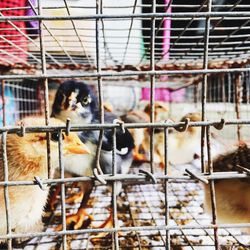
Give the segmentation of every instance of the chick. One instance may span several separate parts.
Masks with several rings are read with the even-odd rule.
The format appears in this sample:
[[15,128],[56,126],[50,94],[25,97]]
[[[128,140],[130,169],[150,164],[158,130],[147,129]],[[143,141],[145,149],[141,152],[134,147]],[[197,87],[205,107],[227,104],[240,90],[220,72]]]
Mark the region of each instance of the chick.
[[[133,159],[136,161],[147,161],[145,154],[140,153],[141,148],[143,151],[144,149],[144,138],[146,134],[147,130],[145,128],[141,128],[137,129],[136,128],[132,129],[128,129],[131,134],[134,140],[135,147],[134,148],[133,155]],[[131,111],[125,115],[121,116],[121,119],[126,123],[145,123],[150,121],[149,117],[145,112],[138,110],[134,110],[132,111]]]
[[[181,132],[173,131],[169,135],[169,139],[168,143],[169,147],[169,162],[175,165],[182,164],[184,164],[192,161],[193,159],[194,154],[197,153],[197,148],[200,148],[201,139],[201,128],[199,127],[188,127],[188,128],[185,132]],[[201,117],[200,113],[189,113],[183,117],[180,121],[180,122],[184,122],[186,118],[190,119],[191,122],[194,122],[201,121]]]
[[[214,181],[215,188],[215,192],[217,211],[217,218],[220,223],[226,223],[230,224],[235,223],[250,223],[250,179],[223,179]],[[237,149],[220,156],[213,160],[213,171],[216,172],[238,171],[237,165],[238,165],[247,169],[250,169],[249,165],[250,159],[250,149],[247,144],[241,142]],[[209,185],[205,185],[205,211],[211,214],[211,201],[210,190]],[[250,233],[250,227],[247,231]]]
[[[168,113],[169,109],[166,103],[158,101],[154,103],[154,118],[155,122],[163,121],[167,119],[168,119]],[[144,109],[144,111],[150,118],[151,106],[150,104],[149,104],[147,104]]]
[[[62,83],[58,89],[52,108],[52,116],[65,121],[69,117],[74,124],[83,124],[98,123],[99,112],[97,108],[97,99],[94,93],[89,86],[83,83],[71,80]],[[82,155],[77,157],[65,157],[65,169],[72,174],[80,176],[91,176],[95,165],[96,148],[98,143],[99,131],[88,131],[79,132],[79,137],[90,149],[92,153],[87,156]],[[116,128],[116,157],[117,173],[126,173],[128,172],[133,160],[132,153],[134,142],[132,137],[127,129],[123,132],[121,128]],[[105,130],[103,138],[100,159],[100,165],[105,175],[106,174],[112,174],[112,145],[113,143],[112,130]],[[86,186],[82,187],[84,194],[83,200],[81,204],[80,209],[85,207],[92,188],[90,186],[86,192]],[[105,112],[105,123],[112,123],[118,117],[110,112]],[[81,210],[79,210],[75,218],[76,228],[80,227],[79,217],[82,221]]]
[[[46,133],[26,133],[22,138],[15,134],[7,134],[7,149],[8,171],[9,172],[8,179],[10,181],[33,181],[35,176],[38,176],[42,179],[46,179],[48,175],[47,168],[47,160]],[[9,212],[11,216],[11,230],[16,233],[32,232],[32,230],[41,220],[41,218],[48,194],[48,190],[43,191],[36,185],[31,185],[29,186],[9,186],[8,189],[10,204],[10,208]],[[83,144],[75,133],[70,133],[69,136],[63,135],[63,155],[66,156],[70,154],[85,154],[89,152],[86,146]],[[51,133],[51,159],[52,173],[59,166],[58,155],[58,133]],[[6,234],[6,211],[4,197],[4,190],[3,186],[0,186],[0,235]],[[35,126],[44,125],[44,118],[38,117],[29,117],[21,121],[26,126]],[[0,160],[0,181],[4,181],[4,172],[3,159]],[[64,125],[60,120],[53,118],[49,121],[51,125]],[[2,158],[2,153],[0,157]]]
[[[198,147],[200,147],[200,127],[188,127],[187,131],[183,132],[178,132],[173,130],[169,131],[168,140],[168,159],[170,163],[176,165],[180,164],[184,164],[192,161],[193,157],[196,152]],[[165,165],[164,157],[165,153],[164,146],[164,131],[160,129],[156,129],[154,136],[154,162],[158,164],[163,169]],[[183,117],[180,121],[181,122],[188,118],[192,121],[200,121],[201,117],[199,113],[189,113]],[[146,148],[149,152],[150,144],[150,136],[145,137],[146,143],[145,141]]]
[[[129,129],[129,130],[133,137],[134,138],[135,146],[133,154],[135,162],[136,161],[148,161],[148,160],[145,154],[140,153],[141,150],[145,152],[147,149],[148,151],[149,143],[148,139],[149,137],[149,130],[144,128],[145,129]],[[121,116],[121,118],[124,122],[129,123],[149,123],[150,121],[150,104],[147,104],[144,109],[144,111],[138,110],[133,110],[128,113],[125,115]],[[168,110],[168,108],[165,103],[161,102],[155,102],[155,109],[154,111],[155,121],[158,122],[167,118]]]

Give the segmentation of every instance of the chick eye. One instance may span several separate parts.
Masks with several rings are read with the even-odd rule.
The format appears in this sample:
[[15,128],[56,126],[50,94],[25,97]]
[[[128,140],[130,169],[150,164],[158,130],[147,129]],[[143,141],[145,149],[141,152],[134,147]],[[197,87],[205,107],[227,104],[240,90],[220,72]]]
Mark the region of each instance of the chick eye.
[[91,99],[89,95],[85,97],[84,97],[82,101],[83,106],[84,105],[88,105],[91,101]]
[[[55,142],[58,142],[59,140],[59,133],[57,132],[55,132],[51,134],[51,140]],[[62,140],[64,140],[64,134],[62,134]]]

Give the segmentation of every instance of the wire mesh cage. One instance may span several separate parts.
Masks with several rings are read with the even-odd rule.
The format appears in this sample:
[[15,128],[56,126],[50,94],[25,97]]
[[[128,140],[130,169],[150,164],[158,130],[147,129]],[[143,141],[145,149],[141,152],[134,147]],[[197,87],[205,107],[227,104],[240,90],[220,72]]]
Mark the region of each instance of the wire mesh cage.
[[[248,147],[249,109],[249,28],[250,6],[247,0],[196,0],[191,3],[180,0],[130,0],[124,1],[102,0],[36,0],[19,1],[9,0],[0,2],[0,10],[1,122],[0,207],[0,249],[206,249],[250,249],[249,151]],[[98,103],[98,118],[91,123],[73,122],[68,120],[61,123],[50,117],[54,110],[53,103],[57,95],[57,90],[65,81],[73,79],[90,85]],[[84,164],[77,158],[68,159],[64,155],[64,145],[70,149],[69,141],[79,140],[81,133],[90,133],[97,130],[98,139],[95,143],[95,149],[88,149],[95,157],[91,173],[69,173],[69,164],[76,162],[79,166]],[[135,134],[142,132],[145,143],[138,146],[137,150],[144,153],[144,163],[133,162],[128,172],[120,170],[118,151],[118,130],[132,134],[136,145]],[[101,151],[106,144],[105,137],[108,130],[112,135],[109,149],[112,168],[107,175],[100,166]],[[106,121],[108,103],[112,105],[117,118],[144,109],[143,116],[147,119]],[[33,117],[28,125],[19,121],[25,117]],[[68,218],[74,214],[80,217],[73,223]],[[89,194],[85,186],[95,183]],[[67,99],[69,106],[72,99],[63,94],[62,100]],[[84,220],[80,227],[75,226],[80,219]],[[73,194],[79,195],[77,199],[71,200]],[[47,203],[53,199],[53,208]],[[71,133],[75,136],[68,140]],[[88,141],[82,140],[88,146]]]

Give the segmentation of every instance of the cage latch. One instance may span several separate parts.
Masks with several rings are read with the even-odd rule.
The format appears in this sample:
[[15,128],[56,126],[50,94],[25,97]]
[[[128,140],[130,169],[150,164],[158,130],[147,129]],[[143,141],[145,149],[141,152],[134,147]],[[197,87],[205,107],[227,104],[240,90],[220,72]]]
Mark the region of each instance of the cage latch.
[[185,169],[185,172],[193,179],[195,179],[205,184],[208,184],[209,182],[207,179],[202,177],[203,176],[198,175],[192,171],[188,169]]
[[250,170],[242,166],[238,165],[236,165],[235,168],[241,173],[247,173],[245,174],[250,175]]
[[155,177],[151,172],[141,169],[140,168],[139,173],[140,173],[145,175],[147,180],[151,180],[152,183],[155,184],[157,183],[157,181]]
[[189,118],[185,118],[184,123],[184,125],[182,125],[182,124],[176,127],[173,127],[179,132],[185,132],[187,129],[189,125],[190,119]]
[[114,119],[113,123],[115,124],[119,124],[123,134],[125,133],[125,131],[124,122],[118,119]]
[[43,183],[42,182],[42,181],[39,176],[35,176],[34,179],[34,183],[38,185],[41,190],[45,191],[46,189]]
[[20,129],[21,130],[17,132],[17,135],[21,137],[23,137],[25,134],[26,130],[23,122],[19,125],[21,125]]
[[107,183],[105,179],[104,180],[103,176],[98,173],[98,169],[96,168],[94,168],[93,172],[94,176],[97,180],[98,181],[102,184],[106,185]]
[[222,118],[220,122],[213,125],[215,129],[216,128],[218,130],[222,130],[225,124],[225,120]]

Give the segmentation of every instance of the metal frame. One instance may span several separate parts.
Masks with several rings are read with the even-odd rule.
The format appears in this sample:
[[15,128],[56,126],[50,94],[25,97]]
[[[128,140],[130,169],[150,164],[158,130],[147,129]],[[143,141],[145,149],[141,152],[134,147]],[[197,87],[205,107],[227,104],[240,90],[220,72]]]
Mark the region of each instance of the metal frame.
[[[112,15],[102,14],[102,0],[96,0],[96,15],[70,15],[69,7],[64,0],[69,16],[56,17],[43,15],[40,0],[38,3],[37,16],[33,17],[22,16],[18,17],[8,17],[0,16],[0,21],[6,21],[10,22],[24,20],[39,20],[39,26],[40,58],[31,53],[27,52],[37,63],[41,63],[41,73],[17,75],[18,74],[1,75],[0,80],[13,79],[42,79],[44,88],[45,116],[46,126],[30,127],[5,126],[1,128],[4,170],[4,181],[0,181],[0,186],[4,186],[4,194],[6,207],[7,227],[6,235],[0,235],[0,239],[8,239],[8,250],[12,249],[12,239],[19,238],[41,236],[62,236],[62,248],[67,250],[67,236],[87,233],[108,232],[113,233],[113,249],[119,249],[118,232],[133,231],[143,231],[166,230],[166,249],[170,249],[170,230],[201,229],[214,229],[215,249],[219,249],[218,228],[237,228],[250,227],[250,223],[244,224],[228,224],[222,225],[217,223],[216,206],[214,186],[214,180],[238,178],[249,178],[249,172],[243,169],[243,173],[235,172],[213,173],[210,148],[210,127],[230,126],[250,125],[250,120],[228,120],[206,121],[206,104],[208,74],[232,72],[238,73],[250,71],[250,67],[240,68],[209,68],[209,51],[210,23],[211,18],[218,20],[229,17],[236,17],[244,20],[250,17],[250,12],[241,11],[237,12],[213,11],[212,0],[207,1],[205,12],[173,13],[156,13],[156,0],[152,1],[152,14],[140,14]],[[117,175],[115,147],[116,149],[115,131],[122,125],[118,124],[104,124],[104,116],[102,91],[104,79],[108,77],[116,78],[129,76],[146,76],[150,78],[150,102],[151,106],[150,123],[124,124],[124,128],[150,128],[152,132],[156,128],[163,128],[165,136],[165,166],[164,174],[160,175],[154,174],[154,158],[153,153],[154,133],[152,133],[150,147],[150,174],[144,173]],[[100,57],[100,32],[103,19],[131,19],[131,30],[135,18],[151,18],[150,49],[150,65],[147,71],[135,71],[113,72],[105,72],[101,66]],[[51,232],[16,234],[11,232],[8,190],[8,186],[31,185],[50,185],[56,183],[61,184],[61,212],[63,229],[59,232]],[[164,17],[179,18],[205,18],[206,22],[203,48],[199,57],[203,59],[201,69],[191,69],[171,70],[165,69],[157,70],[156,65],[157,58],[155,48],[155,19]],[[59,68],[62,64],[46,51],[42,26],[49,31],[54,40],[61,46],[60,42],[53,36],[53,32],[48,28],[44,22],[49,20],[68,20],[72,22],[77,38],[81,41],[80,37],[74,21],[79,20],[95,20],[96,63],[94,72],[74,72],[67,74],[61,72],[48,74],[46,56],[50,58]],[[46,132],[48,149],[48,172],[50,173],[50,151],[49,136],[51,131],[59,131],[60,136],[59,143],[59,151],[60,179],[52,179],[51,173],[46,180],[34,179],[34,181],[8,181],[8,161],[6,151],[6,133],[17,133],[22,135],[26,133]],[[72,125],[68,123],[60,127],[49,126],[48,78],[74,78],[88,78],[97,79],[99,98],[100,123],[88,125]],[[103,183],[112,181],[112,196],[113,218],[114,227],[110,229],[96,229],[66,230],[65,184],[76,181],[87,181],[94,179]],[[177,75],[202,75],[203,79],[202,86],[202,121],[185,123],[157,123],[154,118],[155,92],[155,78],[163,75]],[[162,180],[164,184],[165,196],[165,225],[159,226],[127,227],[119,228],[118,223],[116,197],[116,181],[137,181],[138,183],[147,181],[150,176],[152,182]],[[168,197],[170,181],[189,181],[193,179],[210,184],[213,218],[212,224],[194,226],[190,225],[182,226],[169,226],[169,202]],[[93,129],[101,131],[98,145],[94,177],[87,177],[65,178],[62,154],[62,131],[81,131],[85,129],[89,130]],[[187,175],[179,176],[168,176],[168,138],[169,128],[185,128],[189,126],[198,126],[202,127],[201,142],[203,171],[198,175],[186,170]],[[113,129],[113,170],[110,176],[103,175],[99,165],[100,151],[104,129]],[[207,142],[209,172],[205,173],[204,151],[205,141]],[[65,48],[65,54],[75,66],[79,66]],[[81,43],[83,51],[85,51],[82,41]],[[228,54],[226,51],[227,58],[231,58]],[[229,38],[225,36],[225,42]],[[5,107],[3,115],[5,118]],[[23,36],[23,31],[19,31]],[[230,7],[234,9],[235,5]]]

